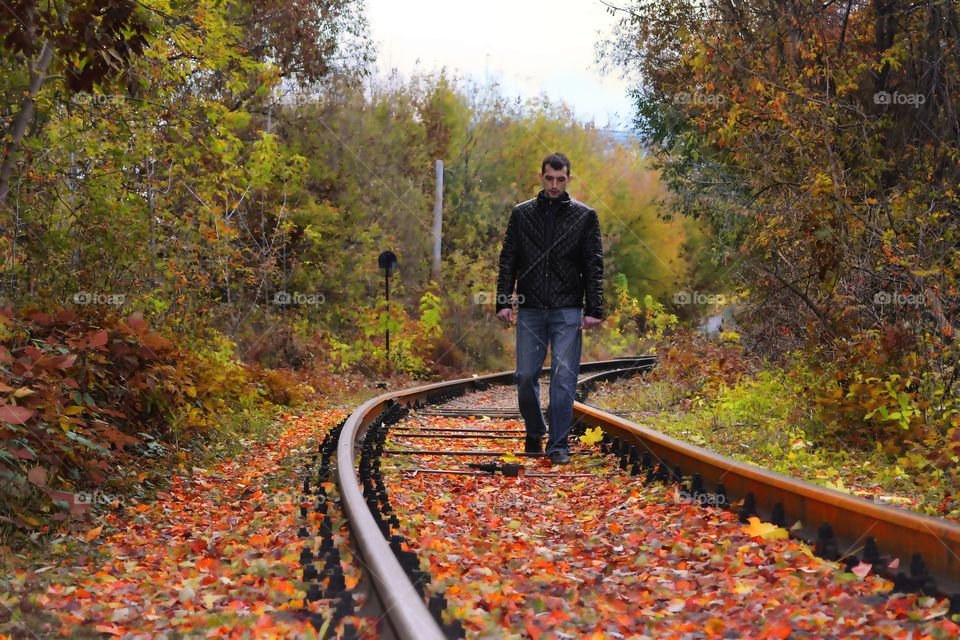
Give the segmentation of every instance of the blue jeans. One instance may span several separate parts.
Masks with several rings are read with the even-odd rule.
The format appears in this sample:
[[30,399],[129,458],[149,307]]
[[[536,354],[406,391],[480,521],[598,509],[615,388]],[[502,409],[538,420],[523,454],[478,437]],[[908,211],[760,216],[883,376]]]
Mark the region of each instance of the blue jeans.
[[522,308],[518,310],[516,341],[517,365],[515,380],[517,385],[519,409],[525,423],[527,438],[541,438],[547,431],[540,403],[539,375],[544,364],[548,343],[551,351],[551,363],[548,413],[550,426],[546,452],[557,450],[569,452],[568,436],[571,426],[582,344],[582,331],[579,327],[584,311],[578,307],[565,307],[549,309]]

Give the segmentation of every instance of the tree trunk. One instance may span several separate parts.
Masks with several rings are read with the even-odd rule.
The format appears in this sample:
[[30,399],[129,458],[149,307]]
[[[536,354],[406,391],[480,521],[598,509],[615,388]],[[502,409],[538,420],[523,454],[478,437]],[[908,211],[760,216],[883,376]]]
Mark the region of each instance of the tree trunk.
[[0,207],[4,206],[10,189],[10,182],[23,139],[33,119],[35,108],[35,98],[47,76],[47,72],[53,56],[53,45],[47,40],[43,45],[37,64],[31,70],[30,85],[19,112],[13,124],[0,172]]

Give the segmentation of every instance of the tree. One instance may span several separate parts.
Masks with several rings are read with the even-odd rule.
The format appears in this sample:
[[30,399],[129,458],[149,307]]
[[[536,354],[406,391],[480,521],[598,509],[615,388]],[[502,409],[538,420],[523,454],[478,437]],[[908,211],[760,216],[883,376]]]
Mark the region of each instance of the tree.
[[84,1],[67,4],[21,0],[5,4],[4,11],[0,11],[0,49],[13,56],[19,66],[26,67],[29,78],[19,110],[5,136],[6,140],[0,172],[0,208],[6,203],[13,171],[24,137],[33,120],[36,96],[45,81],[52,61],[56,58],[69,92],[89,91],[96,85],[117,74],[129,61],[132,56],[140,55],[156,23],[151,14],[134,0]]
[[956,378],[959,352],[956,340],[958,302],[957,283],[960,206],[956,186],[960,177],[960,130],[957,126],[957,71],[960,66],[960,24],[953,2],[805,2],[642,0],[623,6],[618,34],[605,48],[609,61],[640,72],[645,82],[636,87],[637,125],[656,151],[677,212],[709,220],[723,253],[736,255],[738,283],[753,291],[755,342],[776,352],[803,345],[822,350],[828,364],[856,344],[879,352],[855,355],[853,367],[874,368],[863,375],[885,375],[900,366],[908,381],[947,396]]

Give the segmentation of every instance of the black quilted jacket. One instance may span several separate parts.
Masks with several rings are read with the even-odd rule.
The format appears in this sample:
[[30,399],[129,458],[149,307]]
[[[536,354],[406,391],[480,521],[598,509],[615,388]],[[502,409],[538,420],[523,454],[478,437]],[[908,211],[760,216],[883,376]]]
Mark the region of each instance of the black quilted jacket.
[[496,306],[497,312],[509,306],[515,283],[519,306],[532,308],[583,307],[585,315],[603,318],[603,257],[598,215],[595,210],[582,203],[570,198],[566,191],[561,197],[561,203],[556,213],[551,242],[546,210],[546,198],[542,190],[536,198],[520,203],[513,208],[500,254]]

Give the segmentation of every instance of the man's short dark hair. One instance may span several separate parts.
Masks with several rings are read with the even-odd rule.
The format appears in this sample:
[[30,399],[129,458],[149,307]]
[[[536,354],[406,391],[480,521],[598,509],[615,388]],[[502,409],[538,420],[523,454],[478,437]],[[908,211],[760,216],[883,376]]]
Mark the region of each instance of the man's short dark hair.
[[570,161],[566,155],[560,152],[556,152],[548,156],[543,160],[541,168],[541,173],[544,173],[548,164],[552,169],[557,170],[566,169],[567,175],[570,175],[571,169],[571,165]]

